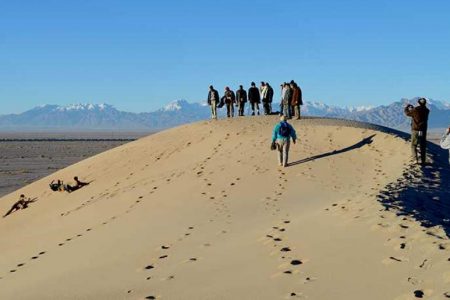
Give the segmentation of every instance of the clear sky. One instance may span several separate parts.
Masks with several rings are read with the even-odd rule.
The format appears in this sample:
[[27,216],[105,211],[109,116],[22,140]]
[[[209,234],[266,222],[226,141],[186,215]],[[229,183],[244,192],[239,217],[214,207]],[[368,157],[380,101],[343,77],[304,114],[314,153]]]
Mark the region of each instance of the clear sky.
[[301,84],[305,100],[322,101],[329,104],[354,106],[384,104],[404,97],[425,96],[446,101],[450,99],[450,1],[384,0],[285,0],[281,1],[193,0],[142,0],[12,1],[0,0],[0,114],[23,111],[40,104],[65,104],[83,102],[112,104],[123,111],[152,111],[173,100],[185,99],[193,103],[205,99],[209,85],[213,84],[222,92],[225,85],[235,88],[239,83],[248,88],[250,82],[268,81],[276,88],[283,81],[294,79]]

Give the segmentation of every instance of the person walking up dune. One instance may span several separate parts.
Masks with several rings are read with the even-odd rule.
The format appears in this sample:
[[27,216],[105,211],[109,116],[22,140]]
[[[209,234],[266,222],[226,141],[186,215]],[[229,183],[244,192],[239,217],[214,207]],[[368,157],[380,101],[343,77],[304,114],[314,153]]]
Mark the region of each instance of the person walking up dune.
[[288,163],[289,152],[290,144],[290,140],[292,137],[292,141],[295,145],[297,138],[296,133],[294,128],[287,122],[286,116],[282,115],[280,118],[280,123],[276,124],[273,130],[272,139],[272,146],[275,146],[277,150],[278,160],[279,166],[287,167]]
[[235,94],[229,87],[225,87],[225,90],[224,95],[222,98],[226,106],[227,110],[227,117],[229,118],[234,116],[234,110],[235,98]]
[[255,114],[255,110],[257,111],[257,115],[261,114],[260,113],[259,108],[259,104],[261,101],[260,97],[260,93],[254,82],[253,83],[252,81],[251,86],[248,91],[248,99],[250,103],[252,111],[252,116],[256,115]]
[[414,161],[419,162],[418,157],[417,148],[419,145],[420,151],[421,164],[424,165],[426,162],[426,141],[429,114],[429,110],[426,106],[426,98],[421,98],[418,100],[419,106],[415,107],[409,103],[404,110],[405,115],[412,118],[411,129],[412,129],[411,138],[411,144],[412,156]]
[[244,116],[245,103],[247,102],[247,93],[245,89],[244,90],[242,85],[240,85],[238,90],[236,92],[236,100],[238,108],[238,115],[240,116]]
[[217,119],[217,108],[219,100],[219,94],[217,90],[216,91],[212,85],[210,85],[208,95],[207,101],[211,108],[211,118],[213,119]]
[[450,162],[450,126],[443,135],[440,141],[440,146],[444,149],[448,149],[449,151],[449,164]]

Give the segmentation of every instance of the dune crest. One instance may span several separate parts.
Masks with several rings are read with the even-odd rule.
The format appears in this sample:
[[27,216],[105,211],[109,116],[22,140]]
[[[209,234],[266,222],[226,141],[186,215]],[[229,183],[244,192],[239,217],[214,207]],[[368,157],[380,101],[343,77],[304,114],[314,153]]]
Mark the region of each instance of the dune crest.
[[[434,149],[429,156],[434,165],[422,169],[409,166],[410,146],[402,137],[380,128],[335,120],[310,119],[292,122],[299,136],[299,143],[291,147],[289,168],[278,168],[275,153],[269,150],[271,131],[277,117],[258,117],[195,123],[168,130],[113,149],[73,165],[0,199],[0,211],[6,211],[21,193],[39,199],[31,206],[0,220],[0,299],[338,299],[402,299],[450,297],[450,257],[448,192],[444,188],[449,181],[449,173],[439,164],[445,161]],[[70,194],[49,191],[48,182],[59,177],[68,182],[75,174],[94,183]]]

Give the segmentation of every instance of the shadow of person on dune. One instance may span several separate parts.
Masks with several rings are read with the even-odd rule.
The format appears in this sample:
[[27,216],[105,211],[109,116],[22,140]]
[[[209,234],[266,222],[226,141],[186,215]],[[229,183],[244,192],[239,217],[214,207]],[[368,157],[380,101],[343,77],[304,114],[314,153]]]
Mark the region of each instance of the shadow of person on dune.
[[326,157],[343,153],[363,147],[364,145],[368,145],[372,143],[373,141],[373,137],[377,134],[374,134],[370,136],[351,146],[338,150],[336,150],[318,155],[317,155],[307,158],[293,162],[288,164],[288,166],[293,166],[315,160]]
[[[381,192],[377,199],[384,205],[385,210],[395,210],[397,215],[402,216],[409,216],[420,222],[425,228],[439,226],[444,230],[447,237],[450,237],[450,168],[448,164],[448,155],[447,151],[432,143],[428,143],[428,160],[433,162],[424,166],[414,165],[410,165],[403,171],[403,176],[396,181],[386,186]],[[429,235],[437,235],[432,231],[426,231]],[[436,236],[440,238],[445,238],[438,235]]]

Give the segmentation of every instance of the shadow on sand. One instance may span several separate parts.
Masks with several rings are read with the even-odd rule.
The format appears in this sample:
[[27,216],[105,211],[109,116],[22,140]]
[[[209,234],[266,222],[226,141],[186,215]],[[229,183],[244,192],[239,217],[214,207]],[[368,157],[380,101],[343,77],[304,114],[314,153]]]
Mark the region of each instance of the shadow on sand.
[[307,158],[290,163],[289,164],[288,166],[293,166],[311,161],[312,161],[330,156],[339,154],[343,153],[363,147],[364,145],[368,145],[372,143],[373,141],[375,134],[370,136],[351,146],[338,150],[336,150],[318,155]]
[[[394,209],[399,216],[409,216],[420,222],[425,228],[439,226],[444,230],[447,237],[450,237],[450,167],[448,163],[448,151],[442,149],[438,146],[434,144],[428,143],[428,158],[431,163],[422,167],[418,165],[410,165],[405,169],[401,178],[385,187],[385,188],[378,197],[379,201],[383,204],[386,210]],[[435,235],[430,230],[428,234]]]

